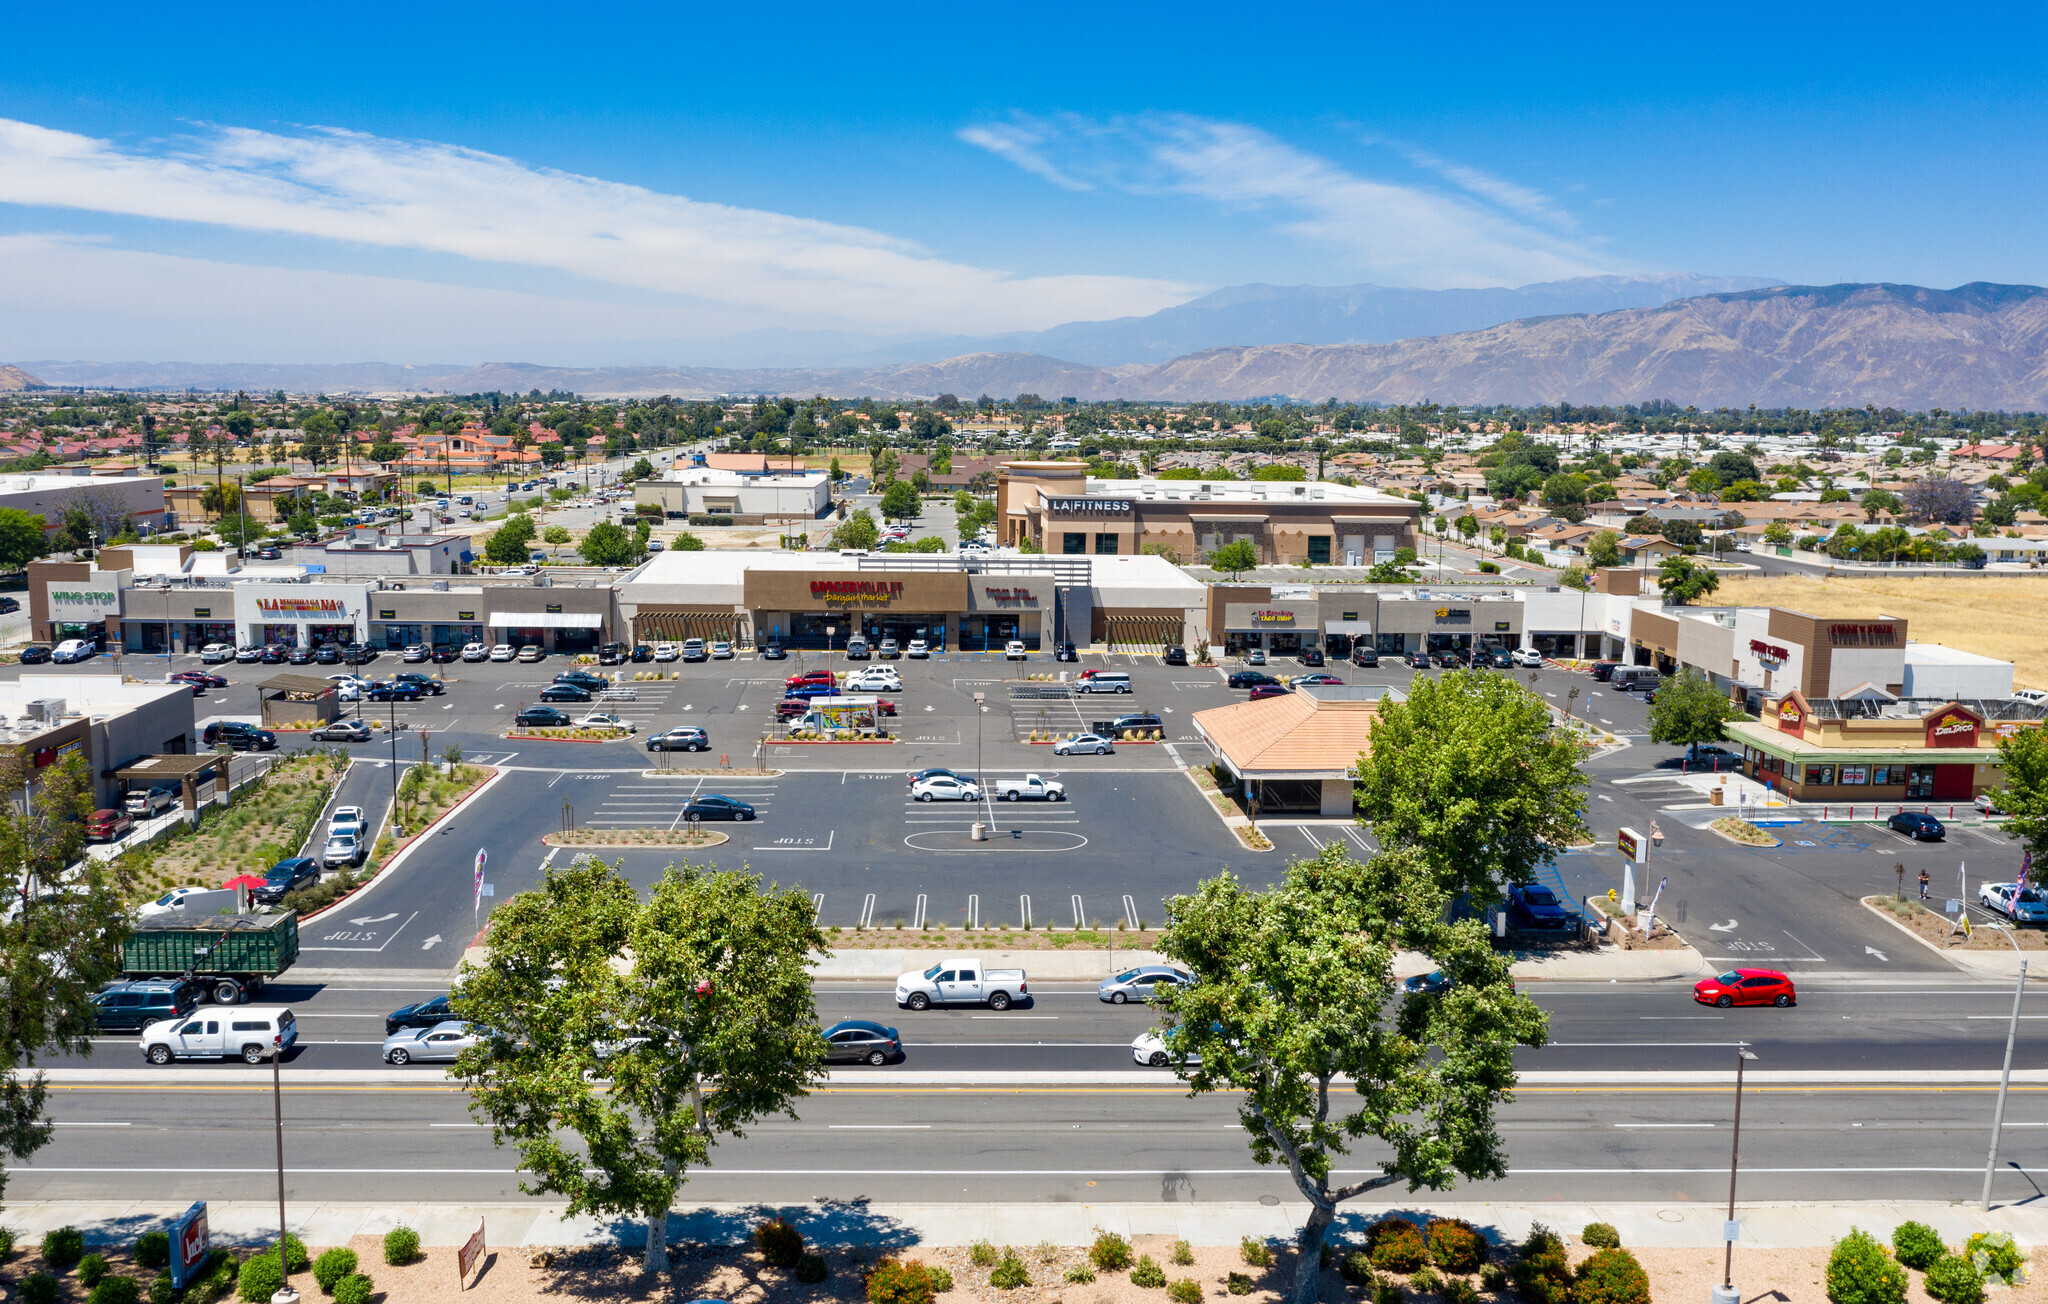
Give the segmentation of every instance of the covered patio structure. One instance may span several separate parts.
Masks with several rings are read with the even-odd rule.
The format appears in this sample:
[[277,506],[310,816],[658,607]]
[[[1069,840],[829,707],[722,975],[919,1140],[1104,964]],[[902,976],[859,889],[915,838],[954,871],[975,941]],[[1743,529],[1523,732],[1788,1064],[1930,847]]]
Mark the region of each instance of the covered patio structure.
[[1354,811],[1352,769],[1370,744],[1370,735],[1381,701],[1403,697],[1388,685],[1303,685],[1291,693],[1198,712],[1191,717],[1197,733],[1238,784],[1245,803],[1255,817],[1282,814],[1350,817]]

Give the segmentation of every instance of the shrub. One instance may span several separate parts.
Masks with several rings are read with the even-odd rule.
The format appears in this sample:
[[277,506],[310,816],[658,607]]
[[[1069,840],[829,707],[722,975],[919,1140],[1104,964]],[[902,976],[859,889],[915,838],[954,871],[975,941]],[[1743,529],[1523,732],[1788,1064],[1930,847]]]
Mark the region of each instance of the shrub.
[[945,1268],[936,1266],[928,1266],[925,1271],[934,1293],[945,1293],[951,1291],[954,1285],[954,1280],[949,1270]]
[[118,1275],[108,1275],[102,1277],[88,1294],[87,1304],[139,1304],[141,1297],[141,1288],[136,1279]]
[[266,1304],[285,1283],[276,1254],[259,1254],[242,1264],[238,1276],[238,1291],[240,1298],[253,1304]]
[[1085,1262],[1075,1264],[1066,1269],[1063,1278],[1065,1282],[1080,1284],[1092,1283],[1096,1278],[1096,1272]]
[[817,1284],[826,1280],[828,1273],[827,1261],[822,1255],[812,1252],[806,1252],[800,1256],[795,1267],[794,1275],[798,1281],[808,1284]]
[[1923,1283],[1928,1296],[1948,1304],[1981,1304],[1985,1295],[1983,1276],[1971,1261],[1958,1255],[1943,1253],[1928,1266]]
[[1374,1224],[1368,1229],[1367,1244],[1373,1264],[1383,1270],[1402,1273],[1411,1273],[1423,1265],[1427,1257],[1427,1248],[1421,1231],[1413,1222],[1398,1218],[1388,1218]]
[[1380,1278],[1375,1281],[1371,1293],[1372,1304],[1402,1304],[1403,1292],[1399,1284],[1389,1279]]
[[1236,1272],[1228,1272],[1226,1280],[1226,1288],[1228,1293],[1232,1295],[1247,1295],[1251,1293],[1252,1287],[1252,1280],[1248,1274]]
[[1032,1284],[1027,1267],[1013,1250],[1006,1250],[1001,1260],[991,1272],[990,1285],[998,1289],[1009,1290]]
[[138,1266],[147,1269],[161,1269],[167,1267],[169,1259],[169,1239],[167,1231],[155,1230],[142,1233],[136,1240],[133,1249],[133,1257]]
[[1175,1304],[1200,1304],[1202,1293],[1200,1285],[1191,1278],[1185,1278],[1172,1282],[1167,1289],[1168,1298]]
[[1180,1239],[1173,1242],[1169,1252],[1170,1262],[1181,1267],[1193,1264],[1194,1260],[1190,1244],[1185,1239]]
[[386,1233],[383,1243],[384,1260],[390,1266],[400,1266],[411,1263],[419,1257],[420,1249],[419,1236],[416,1230],[403,1226],[398,1226]]
[[374,1284],[370,1277],[358,1273],[346,1276],[339,1281],[333,1293],[336,1304],[370,1304],[374,1291]]
[[76,1274],[82,1284],[89,1289],[107,1275],[110,1266],[104,1256],[96,1252],[83,1256],[77,1263]]
[[795,1227],[779,1217],[757,1225],[754,1234],[755,1242],[768,1266],[785,1269],[793,1268],[803,1252],[804,1238]]
[[885,1256],[868,1274],[865,1283],[866,1298],[873,1304],[931,1304],[933,1293],[931,1282],[920,1261],[903,1262]]
[[176,1304],[180,1293],[174,1286],[168,1269],[158,1273],[151,1283],[148,1293],[148,1304]]
[[18,1284],[18,1295],[23,1304],[56,1304],[58,1287],[56,1279],[48,1273],[38,1272],[23,1278]]
[[1123,1270],[1131,1265],[1133,1258],[1132,1244],[1121,1235],[1098,1229],[1098,1234],[1089,1251],[1089,1258],[1095,1267],[1104,1270]]
[[1162,1268],[1150,1255],[1144,1255],[1139,1257],[1130,1274],[1130,1279],[1133,1284],[1141,1287],[1158,1288],[1165,1286],[1166,1281]]
[[12,1231],[4,1227],[0,1227],[0,1263],[4,1263],[11,1257],[14,1246],[14,1237]]
[[1489,1291],[1498,1293],[1508,1285],[1508,1272],[1503,1266],[1491,1262],[1481,1265],[1479,1272],[1480,1284]]
[[1469,1278],[1458,1276],[1446,1279],[1442,1288],[1443,1297],[1447,1304],[1477,1304],[1479,1292]]
[[1426,1294],[1437,1292],[1442,1284],[1442,1278],[1435,1268],[1424,1265],[1411,1275],[1409,1283],[1416,1291]]
[[[295,1234],[285,1233],[284,1240],[286,1251],[287,1267],[289,1272],[299,1272],[307,1270],[311,1265],[311,1258],[305,1245]],[[275,1261],[278,1256],[277,1247],[274,1243],[258,1254],[266,1253]]]
[[1897,1261],[1910,1268],[1924,1271],[1946,1253],[1946,1248],[1939,1234],[1928,1225],[1915,1221],[1906,1221],[1895,1228],[1892,1237],[1892,1244]]
[[188,1302],[196,1298],[204,1304],[222,1297],[234,1290],[239,1274],[239,1262],[224,1249],[215,1249],[210,1253],[207,1267],[196,1287],[189,1287],[185,1293]]
[[1635,1257],[1625,1249],[1607,1248],[1600,1250],[1579,1265],[1573,1294],[1574,1304],[1650,1304],[1651,1296],[1647,1275]]
[[343,1278],[355,1274],[358,1267],[358,1257],[353,1250],[343,1247],[327,1249],[315,1262],[312,1269],[314,1278],[324,1292],[331,1295],[335,1293],[336,1284]]
[[1343,1254],[1338,1261],[1338,1271],[1343,1280],[1352,1285],[1369,1287],[1377,1281],[1370,1257],[1364,1250],[1355,1249]]
[[1605,1223],[1589,1223],[1582,1229],[1581,1240],[1586,1246],[1597,1249],[1604,1248],[1620,1248],[1621,1242],[1617,1228]]
[[1996,1276],[2009,1285],[2021,1284],[2024,1280],[2024,1258],[2009,1233],[1980,1233],[1972,1234],[1961,1253],[1986,1276]]
[[1460,1219],[1432,1219],[1426,1226],[1425,1235],[1431,1260],[1436,1266],[1450,1273],[1463,1274],[1473,1272],[1486,1259],[1487,1247],[1485,1239],[1470,1223]]
[[83,1233],[75,1226],[67,1226],[47,1232],[41,1240],[41,1254],[45,1264],[60,1271],[68,1271],[79,1262],[85,1252]]
[[970,1259],[975,1267],[991,1267],[998,1261],[998,1253],[990,1242],[984,1240],[973,1243],[970,1252]]
[[1905,1270],[1891,1258],[1885,1248],[1869,1233],[1853,1228],[1851,1232],[1835,1244],[1826,1269],[1827,1296],[1835,1304],[1902,1304],[1905,1297],[1907,1279]]
[[1542,1224],[1533,1224],[1508,1275],[1516,1288],[1530,1304],[1568,1304],[1572,1295],[1572,1273],[1562,1240],[1555,1232]]
[[1271,1249],[1263,1239],[1252,1237],[1246,1237],[1241,1240],[1240,1253],[1243,1262],[1251,1266],[1270,1267],[1274,1261]]

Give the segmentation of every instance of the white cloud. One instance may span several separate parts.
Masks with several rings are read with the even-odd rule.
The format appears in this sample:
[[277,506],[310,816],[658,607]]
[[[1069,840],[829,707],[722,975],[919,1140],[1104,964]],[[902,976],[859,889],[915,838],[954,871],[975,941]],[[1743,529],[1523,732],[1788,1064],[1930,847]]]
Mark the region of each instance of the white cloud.
[[1615,271],[1610,259],[1529,220],[1568,229],[1572,219],[1546,197],[1527,187],[1422,154],[1410,157],[1467,192],[1463,195],[1361,176],[1247,125],[1183,115],[1164,114],[1098,121],[1067,115],[1043,118],[1017,114],[1003,124],[981,124],[961,132],[961,138],[1070,188],[1101,186],[1138,194],[1194,195],[1235,211],[1275,213],[1277,230],[1333,248],[1354,268],[1380,279],[1433,286],[1514,284]]
[[1002,330],[1040,328],[1069,320],[1152,312],[1192,296],[1193,286],[1136,278],[1077,275],[1019,276],[937,258],[906,241],[865,229],[664,194],[445,144],[391,140],[333,128],[288,135],[229,127],[183,141],[171,149],[145,151],[18,121],[0,120],[0,202],[91,211],[448,255],[514,267],[547,268],[598,281],[765,313],[785,322],[907,330]]

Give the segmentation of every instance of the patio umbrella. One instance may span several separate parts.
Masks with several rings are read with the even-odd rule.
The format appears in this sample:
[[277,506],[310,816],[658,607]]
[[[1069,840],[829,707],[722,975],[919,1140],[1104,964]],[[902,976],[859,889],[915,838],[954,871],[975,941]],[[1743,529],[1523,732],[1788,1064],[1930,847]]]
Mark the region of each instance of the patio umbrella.
[[267,881],[264,877],[250,874],[244,874],[231,879],[222,884],[223,890],[253,889],[263,887]]

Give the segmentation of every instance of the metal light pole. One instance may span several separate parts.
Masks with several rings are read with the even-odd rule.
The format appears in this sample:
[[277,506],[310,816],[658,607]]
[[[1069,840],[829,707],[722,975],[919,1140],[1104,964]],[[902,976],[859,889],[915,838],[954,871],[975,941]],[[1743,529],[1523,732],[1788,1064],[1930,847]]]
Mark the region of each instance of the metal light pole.
[[1731,1153],[1729,1197],[1724,1232],[1724,1282],[1712,1289],[1711,1304],[1740,1304],[1740,1297],[1732,1285],[1732,1250],[1734,1242],[1736,1185],[1739,1162],[1740,1119],[1745,1064],[1758,1058],[1744,1043],[1736,1043],[1738,1058]]
[[271,1298],[272,1304],[298,1304],[300,1296],[288,1283],[289,1269],[285,1197],[285,1186],[281,1105],[281,1059],[283,1051],[281,1034],[274,1034],[271,1059],[273,1066],[273,1089],[280,1227],[279,1252],[281,1287]]
[[395,692],[386,698],[390,711],[390,727],[388,731],[390,736],[392,783],[392,801],[391,824],[394,842],[403,836],[402,827],[399,822],[398,793],[399,784],[396,739],[395,704]]
[[166,578],[159,587],[165,602],[166,621],[165,640],[166,669],[169,674],[172,663],[172,648],[173,644],[171,610],[171,584]]
[[988,830],[993,832],[993,809],[984,768],[983,747],[983,717],[986,713],[985,692],[977,691],[972,695],[977,711],[977,751],[976,782],[980,790],[984,805],[984,816]]
[[2012,944],[2020,960],[1998,1094],[1995,1105],[1993,1126],[1983,1185],[1981,1204],[1986,1211],[1991,1207],[1993,1175],[1997,1158],[2021,1004],[2027,970],[2027,960],[2010,930],[2002,927],[1997,929]]

